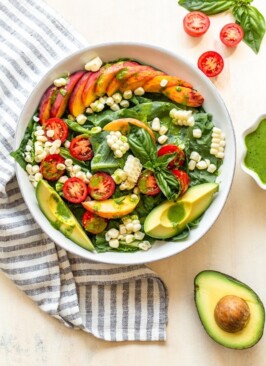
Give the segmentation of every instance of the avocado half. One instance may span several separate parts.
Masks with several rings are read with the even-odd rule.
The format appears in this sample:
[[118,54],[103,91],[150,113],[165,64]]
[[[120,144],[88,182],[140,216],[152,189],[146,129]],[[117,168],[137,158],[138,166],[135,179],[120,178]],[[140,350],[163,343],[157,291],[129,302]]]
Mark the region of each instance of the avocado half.
[[[238,349],[244,349],[252,347],[261,339],[264,330],[265,316],[265,309],[259,297],[250,287],[234,278],[220,272],[209,270],[200,272],[195,278],[194,283],[194,291],[196,307],[202,324],[208,334],[213,340],[227,348]],[[221,299],[232,298],[236,298],[246,304],[249,309],[249,317],[245,325],[241,330],[232,332],[223,330],[217,323],[216,315],[217,305]],[[223,315],[227,315],[225,312],[229,310],[225,308]]]
[[36,190],[36,197],[38,201],[40,209],[46,217],[50,222],[52,226],[63,233],[67,237],[80,246],[90,251],[94,251],[94,247],[91,241],[73,214],[65,203],[55,190],[44,180],[40,180],[37,185]]

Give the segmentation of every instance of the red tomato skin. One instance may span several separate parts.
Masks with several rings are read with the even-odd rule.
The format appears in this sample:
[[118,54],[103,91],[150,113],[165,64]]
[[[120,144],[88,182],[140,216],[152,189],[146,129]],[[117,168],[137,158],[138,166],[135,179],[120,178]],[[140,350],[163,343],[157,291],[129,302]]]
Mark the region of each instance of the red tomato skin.
[[170,145],[165,145],[161,147],[158,151],[158,157],[162,156],[166,154],[177,153],[177,156],[168,164],[168,168],[171,168],[169,169],[176,167],[176,168],[180,167],[184,164],[185,158],[185,154],[183,150],[178,147],[179,146],[168,144]]
[[[230,24],[226,24],[221,30],[220,35],[220,39],[222,43],[228,47],[235,47],[240,43],[244,36],[244,32],[241,26],[236,23],[228,23]],[[233,32],[236,37],[235,39],[226,39],[228,38],[228,34],[231,30],[231,35]]]
[[42,160],[40,167],[40,171],[44,179],[48,180],[49,181],[55,181],[57,180],[64,174],[65,170],[59,170],[56,168],[57,164],[61,163],[63,164],[65,160],[60,155],[56,154],[51,154],[46,156],[46,158]]
[[82,224],[85,230],[95,235],[100,233],[104,231],[106,228],[108,224],[108,220],[104,218],[98,216],[92,213],[93,212],[86,211],[83,216],[82,219]]
[[[224,62],[222,56],[218,53],[214,51],[207,51],[200,56],[198,60],[198,67],[206,76],[210,77],[214,77],[219,75],[222,71],[224,67]],[[212,64],[208,69],[207,61],[210,64],[214,63],[213,64],[214,68],[213,69],[211,68]]]
[[151,196],[157,195],[161,191],[157,183],[154,175],[151,171],[147,170],[145,170],[140,176],[137,184],[140,191],[143,194]]
[[[89,138],[87,135],[79,135],[75,137],[71,141],[69,149],[71,155],[78,160],[84,161],[89,160],[91,160],[93,156],[93,152]],[[84,140],[85,146],[84,144],[85,151],[84,149],[84,154],[79,153],[75,150],[80,149],[81,152],[82,150],[82,140]]]
[[115,183],[112,177],[108,174],[104,172],[96,172],[90,179],[88,186],[88,191],[90,196],[94,199],[100,201],[105,200],[111,197],[113,194],[115,190]]
[[[53,141],[57,139],[59,139],[63,144],[66,140],[68,135],[68,127],[67,125],[62,119],[58,118],[54,117],[56,118],[51,118],[45,121],[43,125],[45,133],[45,135],[49,129],[50,130],[54,130],[55,132],[54,136],[53,137],[49,137],[46,135],[48,141]],[[54,125],[58,127],[59,131],[56,131],[56,127],[54,129]]]
[[[65,199],[72,203],[79,203],[84,202],[88,194],[88,189],[84,181],[76,177],[71,177],[73,178],[70,178],[64,183],[63,188],[63,194]],[[81,191],[81,195],[78,197],[70,196],[72,195],[68,192],[71,188],[71,186],[74,187],[74,185],[79,185]]]
[[184,17],[183,21],[183,25],[185,32],[189,35],[193,37],[199,37],[206,33],[209,28],[210,24],[210,20],[208,16],[203,13],[199,11],[194,11],[189,13]]
[[180,194],[181,197],[187,190],[189,186],[190,180],[190,179],[187,173],[184,171],[176,169],[173,169],[171,170],[178,180],[179,180],[181,189]]

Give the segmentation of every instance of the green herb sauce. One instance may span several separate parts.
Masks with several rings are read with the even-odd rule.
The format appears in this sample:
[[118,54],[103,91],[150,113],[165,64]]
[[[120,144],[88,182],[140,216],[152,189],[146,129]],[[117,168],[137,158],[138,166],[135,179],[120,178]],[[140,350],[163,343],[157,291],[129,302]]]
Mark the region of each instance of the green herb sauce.
[[260,123],[256,130],[252,132],[245,137],[245,142],[247,150],[246,157],[245,155],[244,163],[246,167],[254,171],[259,177],[263,183],[266,183],[266,119],[263,119]]

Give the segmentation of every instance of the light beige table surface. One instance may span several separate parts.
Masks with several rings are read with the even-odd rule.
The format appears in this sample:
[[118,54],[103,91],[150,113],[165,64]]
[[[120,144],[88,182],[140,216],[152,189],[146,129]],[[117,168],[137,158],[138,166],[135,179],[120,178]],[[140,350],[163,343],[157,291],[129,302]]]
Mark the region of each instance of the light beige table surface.
[[[266,111],[266,37],[260,52],[257,56],[243,42],[234,50],[224,49],[219,40],[219,31],[223,25],[232,20],[230,14],[219,15],[211,18],[211,26],[209,31],[202,39],[192,39],[185,34],[182,27],[182,19],[186,13],[185,9],[178,6],[176,0],[74,0],[47,0],[48,4],[57,10],[85,36],[89,43],[108,41],[142,41],[159,45],[179,53],[195,64],[200,54],[208,49],[215,49],[225,56],[225,70],[214,82],[221,94],[229,110],[235,129],[238,147],[236,174],[231,192],[227,203],[217,222],[202,240],[188,250],[174,257],[149,265],[159,273],[169,288],[170,301],[169,312],[168,337],[166,343],[107,343],[82,332],[67,329],[57,321],[44,314],[8,280],[1,273],[0,316],[0,366],[59,366],[105,366],[109,365],[124,366],[144,365],[149,366],[173,365],[188,366],[266,366],[266,335],[253,349],[241,351],[230,350],[216,344],[207,335],[203,329],[197,316],[193,300],[193,278],[202,269],[215,269],[229,274],[249,284],[260,296],[266,306],[266,192],[258,188],[253,180],[240,170],[240,147],[241,134],[258,115]],[[266,15],[266,2],[255,0],[254,4]]]

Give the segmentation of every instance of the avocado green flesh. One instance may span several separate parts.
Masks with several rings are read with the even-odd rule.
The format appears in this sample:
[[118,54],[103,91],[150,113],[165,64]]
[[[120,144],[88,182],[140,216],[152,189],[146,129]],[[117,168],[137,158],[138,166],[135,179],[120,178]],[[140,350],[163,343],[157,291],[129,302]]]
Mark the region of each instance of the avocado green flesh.
[[52,187],[44,180],[40,180],[36,188],[36,196],[41,210],[46,217],[54,228],[60,231],[67,237],[80,246],[88,250],[93,251],[94,247],[90,240],[78,222],[75,217],[66,205],[62,199]]
[[[195,298],[196,307],[202,324],[209,336],[218,343],[228,348],[239,349],[245,349],[253,346],[259,341],[263,334],[265,318],[265,312],[263,304],[255,292],[249,287],[243,283],[231,277],[219,272],[209,270],[201,272],[197,275],[194,282]],[[223,330],[216,323],[214,315],[215,308],[220,299],[228,295],[232,295],[237,296],[246,301],[250,310],[250,317],[248,322],[245,327],[241,331],[234,333],[230,333]]]
[[205,183],[189,188],[188,190],[182,197],[175,202],[173,201],[169,201],[165,202],[153,209],[147,217],[144,224],[144,230],[148,236],[160,239],[166,239],[178,234],[185,229],[186,225],[202,215],[212,202],[214,195],[214,193],[218,191],[219,185],[216,183]]

